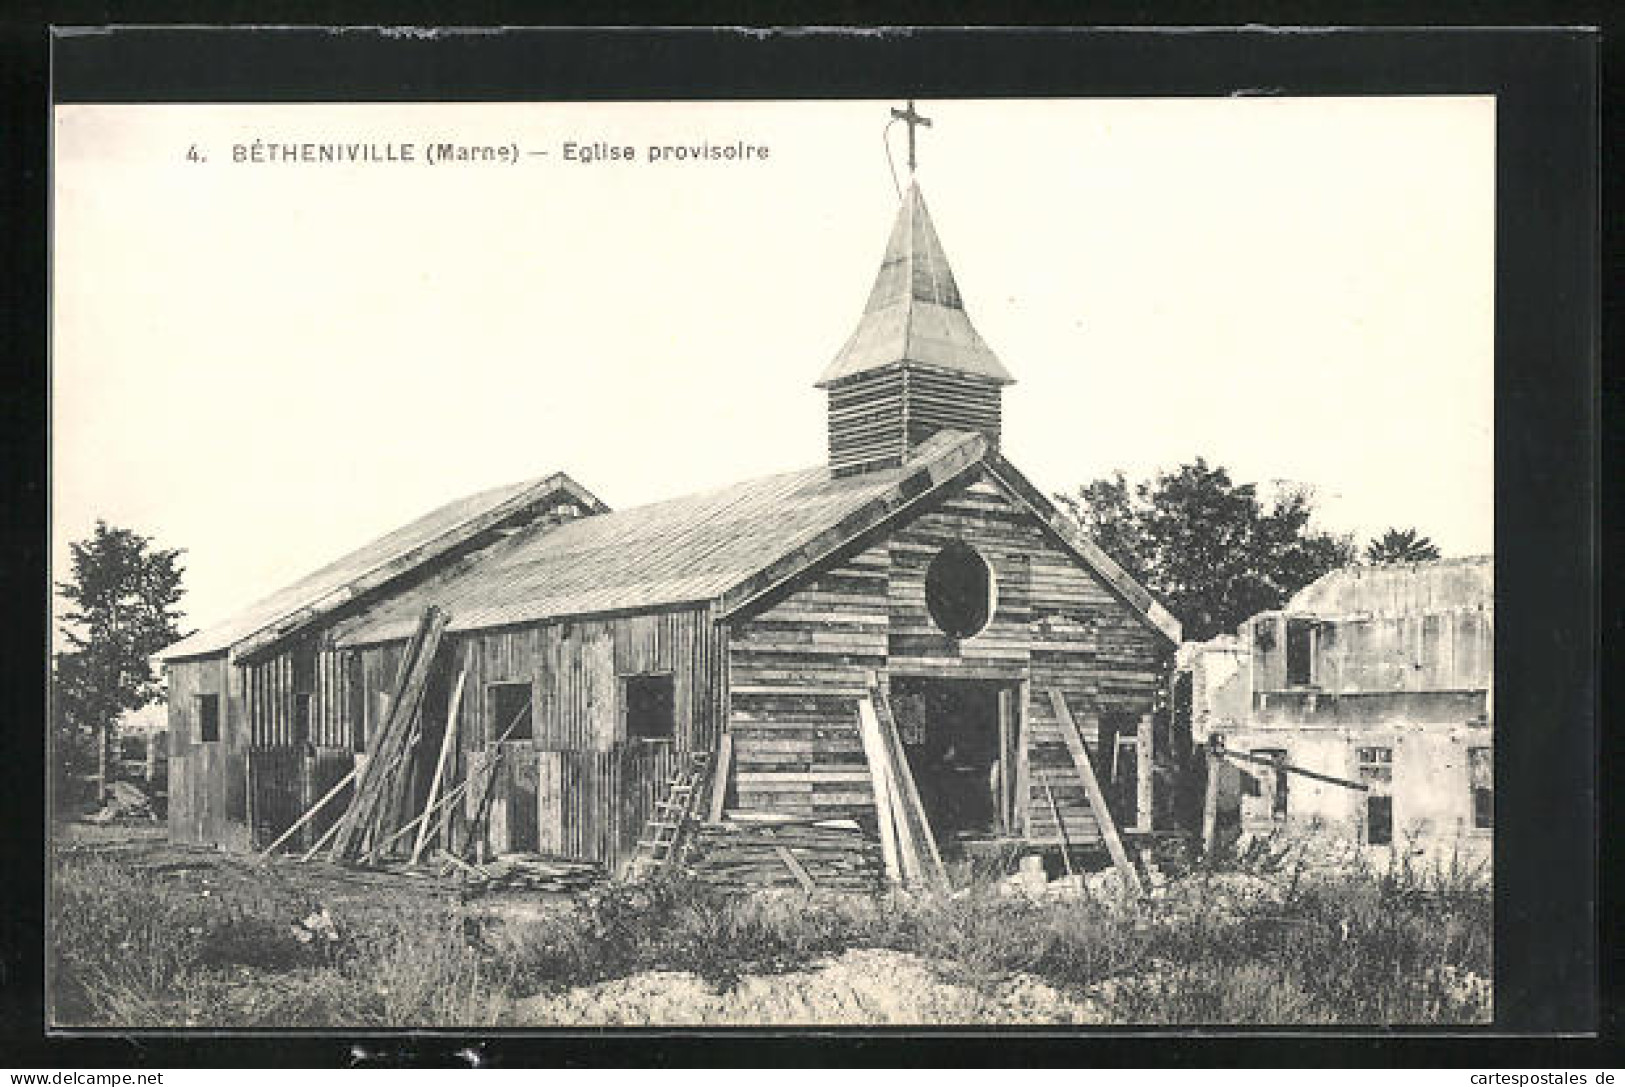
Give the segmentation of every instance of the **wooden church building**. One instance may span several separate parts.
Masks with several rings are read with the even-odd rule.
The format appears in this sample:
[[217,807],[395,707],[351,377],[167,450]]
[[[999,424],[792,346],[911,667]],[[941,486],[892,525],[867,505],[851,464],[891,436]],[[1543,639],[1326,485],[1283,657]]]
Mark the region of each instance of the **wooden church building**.
[[[1002,394],[1013,378],[972,325],[918,185],[908,187],[861,319],[817,383],[827,393],[827,463],[636,508],[613,511],[564,474],[462,498],[331,564],[220,625],[165,650],[170,690],[170,830],[174,841],[263,848],[349,772],[383,722],[425,608],[436,608],[445,621],[422,694],[414,806],[426,798],[446,730],[446,781],[468,780],[501,756],[480,834],[487,851],[529,851],[618,863],[629,857],[668,781],[694,752],[711,756],[719,811],[874,819],[877,781],[862,711],[879,700],[900,743],[916,798],[942,851],[979,839],[1079,846],[1101,841],[1101,805],[1125,834],[1157,830],[1170,820],[1169,776],[1189,741],[1171,735],[1165,695],[1180,624],[1076,528],[1000,452]],[[337,812],[301,829],[312,842]],[[460,805],[443,834],[474,817]],[[1085,782],[1074,763],[1082,750],[1094,774]]]

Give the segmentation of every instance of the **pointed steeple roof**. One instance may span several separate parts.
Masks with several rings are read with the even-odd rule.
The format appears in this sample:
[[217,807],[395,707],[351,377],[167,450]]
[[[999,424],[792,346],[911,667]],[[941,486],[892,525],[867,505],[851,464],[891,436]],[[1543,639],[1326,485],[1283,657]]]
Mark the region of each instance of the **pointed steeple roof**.
[[823,388],[850,376],[907,362],[936,369],[971,375],[1004,384],[1015,381],[972,326],[917,182],[912,182],[901,205],[876,279],[859,325],[816,384]]

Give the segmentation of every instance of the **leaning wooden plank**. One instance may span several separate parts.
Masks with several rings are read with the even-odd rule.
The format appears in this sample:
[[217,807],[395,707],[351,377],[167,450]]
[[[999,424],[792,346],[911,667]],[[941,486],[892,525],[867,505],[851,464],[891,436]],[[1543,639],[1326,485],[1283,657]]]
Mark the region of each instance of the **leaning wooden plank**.
[[425,805],[424,817],[419,824],[419,829],[409,861],[412,866],[417,864],[426,843],[429,824],[428,813],[434,809],[450,752],[455,742],[457,731],[460,703],[464,689],[467,673],[466,667],[459,673],[449,705],[442,743]]
[[1071,858],[1071,844],[1059,806],[1054,796],[1052,787],[1046,781],[1044,788],[1049,808],[1056,823],[1062,847],[1062,857],[1066,873],[1069,877],[1074,874]]
[[1340,778],[1319,772],[1309,770],[1275,759],[1225,749],[1220,752],[1226,758],[1242,760],[1356,791],[1370,791],[1367,784]]
[[883,739],[889,754],[888,769],[901,788],[894,791],[902,797],[901,811],[909,833],[918,841],[924,843],[930,862],[930,876],[941,886],[948,886],[948,877],[910,767],[887,699],[883,690],[876,686],[872,693]]
[[374,852],[376,854],[389,846],[416,827],[425,827],[429,825],[428,820],[461,797],[467,791],[467,783],[465,782],[450,790],[435,804],[381,841]]
[[1062,692],[1052,687],[1049,693],[1055,716],[1064,740],[1082,781],[1098,826],[1106,843],[1108,851],[1125,884],[1137,895],[1142,892],[1139,877],[1124,848],[1115,823],[1095,774],[1085,746]]
[[260,854],[261,858],[268,857],[308,822],[356,777],[356,771],[353,769],[316,802]]
[[323,834],[318,841],[309,848],[300,858],[301,863],[308,862],[329,843],[336,834],[340,825],[340,820],[335,820]]
[[367,838],[375,842],[381,837],[379,824],[395,794],[391,787],[400,781],[402,760],[413,735],[422,697],[448,616],[444,611],[432,605],[426,608],[397,674],[398,683],[388,716],[369,747],[366,774],[357,781],[356,791],[331,851],[334,859],[350,859],[365,851]]
[[900,866],[889,777],[886,771],[887,754],[872,702],[866,697],[858,702],[860,733],[871,776],[882,854],[887,878],[894,883],[901,882],[903,875]]
[[801,884],[806,891],[811,892],[817,890],[817,885],[807,870],[785,845],[775,846],[777,854],[787,867]]
[[718,758],[713,771],[708,816],[708,823],[715,824],[721,822],[727,793],[733,753],[733,735],[731,731],[724,731],[719,742]]

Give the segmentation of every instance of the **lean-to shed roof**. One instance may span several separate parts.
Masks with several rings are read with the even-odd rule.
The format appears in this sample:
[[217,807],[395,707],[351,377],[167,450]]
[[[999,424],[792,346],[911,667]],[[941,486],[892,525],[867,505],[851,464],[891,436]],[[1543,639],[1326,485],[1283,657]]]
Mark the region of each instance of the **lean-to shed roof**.
[[904,479],[917,476],[927,488],[930,471],[972,465],[987,447],[979,436],[946,431],[920,448],[918,455],[900,468],[836,478],[824,467],[773,475],[666,501],[569,522],[543,532],[524,531],[471,559],[459,568],[384,603],[338,628],[340,644],[363,644],[409,637],[425,605],[433,603],[450,612],[449,630],[479,629],[567,616],[710,602],[866,508],[880,515]]
[[218,654],[274,630],[282,637],[289,622],[308,621],[462,546],[481,532],[543,510],[565,498],[600,511],[608,508],[561,472],[539,479],[493,488],[455,500],[342,557],[217,624],[194,633],[157,654],[160,661]]

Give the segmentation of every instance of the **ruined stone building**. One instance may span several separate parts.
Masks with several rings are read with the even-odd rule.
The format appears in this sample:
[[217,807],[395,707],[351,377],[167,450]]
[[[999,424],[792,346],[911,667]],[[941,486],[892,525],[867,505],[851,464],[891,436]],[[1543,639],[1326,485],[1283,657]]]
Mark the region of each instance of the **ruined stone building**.
[[1253,616],[1233,635],[1180,648],[1176,700],[1196,742],[1219,740],[1225,749],[1283,762],[1330,778],[1364,784],[1363,792],[1326,780],[1231,760],[1221,793],[1219,820],[1231,834],[1310,828],[1375,849],[1488,858],[1494,823],[1493,740],[1494,599],[1492,558],[1478,557],[1338,570],[1305,587],[1281,609]]

